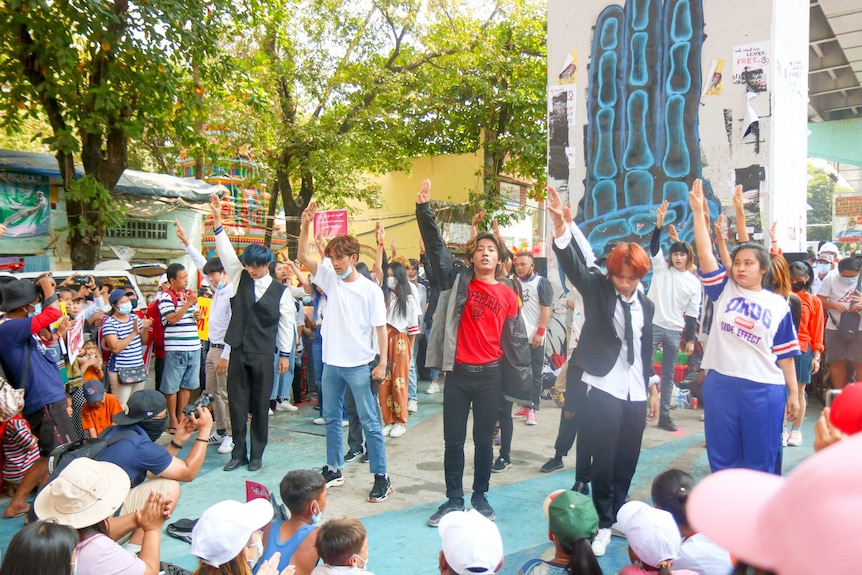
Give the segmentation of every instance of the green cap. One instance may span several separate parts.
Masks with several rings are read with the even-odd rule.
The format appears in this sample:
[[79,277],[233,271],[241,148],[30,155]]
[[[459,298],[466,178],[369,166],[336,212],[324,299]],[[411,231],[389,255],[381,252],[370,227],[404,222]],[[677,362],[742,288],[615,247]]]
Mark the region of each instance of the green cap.
[[576,540],[583,539],[592,539],[597,532],[599,521],[592,499],[587,496],[575,491],[561,491],[550,503],[548,507],[548,513],[550,528],[556,539],[564,546],[571,547]]

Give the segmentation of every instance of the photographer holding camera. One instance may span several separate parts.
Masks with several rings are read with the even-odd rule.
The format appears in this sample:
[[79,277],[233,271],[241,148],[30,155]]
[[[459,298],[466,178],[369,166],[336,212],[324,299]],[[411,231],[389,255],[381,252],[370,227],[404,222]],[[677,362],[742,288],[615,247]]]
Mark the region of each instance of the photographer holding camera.
[[40,457],[25,474],[18,490],[4,512],[5,517],[15,517],[28,513],[30,505],[25,501],[35,487],[47,480],[47,457],[54,448],[77,438],[76,431],[67,411],[65,390],[57,365],[46,353],[47,348],[37,334],[61,318],[55,280],[47,274],[34,280],[17,278],[2,285],[2,301],[0,311],[5,312],[5,320],[0,325],[0,362],[13,387],[25,390],[24,416],[38,442]]

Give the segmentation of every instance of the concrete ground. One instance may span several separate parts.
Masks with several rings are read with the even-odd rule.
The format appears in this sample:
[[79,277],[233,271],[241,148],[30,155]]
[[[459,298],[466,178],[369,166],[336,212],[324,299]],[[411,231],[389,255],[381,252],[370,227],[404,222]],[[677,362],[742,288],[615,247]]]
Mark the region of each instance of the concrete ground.
[[[444,499],[443,467],[442,394],[425,395],[428,382],[420,382],[419,411],[410,416],[407,435],[394,439],[386,438],[386,454],[394,492],[386,501],[375,504],[366,500],[373,481],[367,465],[357,461],[346,465],[344,486],[330,488],[324,518],[351,516],[361,518],[369,533],[370,571],[379,574],[421,575],[438,573],[437,558],[441,543],[436,529],[428,526],[426,521]],[[501,574],[515,574],[527,559],[542,555],[552,546],[547,538],[547,522],[541,508],[544,498],[555,489],[570,488],[574,480],[574,450],[565,460],[565,469],[551,474],[540,474],[539,467],[551,456],[561,410],[546,401],[538,415],[539,424],[531,427],[516,419],[512,451],[512,467],[502,473],[493,474],[488,499],[497,512],[496,522],[502,534],[506,558]],[[210,447],[203,467],[194,482],[183,485],[182,496],[171,521],[181,518],[196,518],[211,504],[224,499],[244,500],[246,479],[264,484],[277,495],[280,478],[290,469],[321,467],[325,462],[325,427],[310,423],[317,413],[310,404],[293,413],[278,413],[271,417],[270,438],[261,470],[251,473],[244,467],[229,473],[221,469],[230,456],[217,454],[215,445]],[[672,413],[681,430],[670,434],[649,423],[644,436],[641,456],[630,494],[632,499],[648,501],[651,480],[663,470],[674,467],[686,470],[698,479],[709,473],[699,410],[680,410]],[[784,466],[786,471],[812,453],[813,427],[821,407],[816,401],[806,416],[803,447],[785,449]],[[161,559],[189,569],[196,569],[197,561],[189,554],[190,546],[165,534],[162,539]],[[625,540],[614,537],[606,555],[599,560],[605,573],[617,573],[628,561]],[[0,546],[3,550],[24,521],[20,518],[0,521]],[[465,485],[468,489],[472,481],[472,444],[467,435]],[[9,501],[0,498],[0,508]]]

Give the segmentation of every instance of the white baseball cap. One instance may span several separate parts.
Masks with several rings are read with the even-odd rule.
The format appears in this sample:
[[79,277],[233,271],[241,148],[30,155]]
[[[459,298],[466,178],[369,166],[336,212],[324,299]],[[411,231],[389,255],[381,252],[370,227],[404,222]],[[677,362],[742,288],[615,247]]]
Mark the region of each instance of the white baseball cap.
[[838,248],[834,243],[830,242],[826,242],[821,246],[817,255],[821,255],[825,253],[831,253],[837,256],[840,252]]
[[442,543],[442,550],[447,563],[456,574],[463,575],[494,574],[501,565],[504,557],[502,540],[497,526],[474,509],[468,511],[450,512],[441,518],[438,528]]
[[222,501],[208,508],[197,522],[192,532],[191,553],[207,565],[218,567],[237,557],[247,545],[253,533],[267,525],[273,517],[273,507],[267,499],[255,499],[245,504],[231,500]]
[[164,274],[163,274],[159,277],[158,284],[161,286],[163,284],[168,282],[168,278],[166,273]]
[[675,560],[678,556],[682,541],[678,527],[672,515],[666,511],[652,507],[642,502],[632,501],[622,505],[617,514],[617,518],[621,531],[625,534],[629,546],[643,563],[651,567],[658,568],[662,562]]

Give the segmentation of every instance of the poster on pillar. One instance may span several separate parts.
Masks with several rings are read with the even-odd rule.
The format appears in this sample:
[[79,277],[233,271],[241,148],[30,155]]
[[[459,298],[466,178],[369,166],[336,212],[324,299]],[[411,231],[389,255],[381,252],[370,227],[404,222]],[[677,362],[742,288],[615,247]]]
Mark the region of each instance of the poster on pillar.
[[49,235],[50,211],[48,200],[49,194],[49,181],[47,177],[16,172],[1,172],[0,177],[0,223],[8,227],[4,237],[21,238]]

